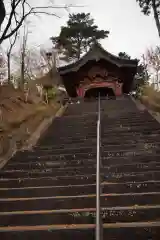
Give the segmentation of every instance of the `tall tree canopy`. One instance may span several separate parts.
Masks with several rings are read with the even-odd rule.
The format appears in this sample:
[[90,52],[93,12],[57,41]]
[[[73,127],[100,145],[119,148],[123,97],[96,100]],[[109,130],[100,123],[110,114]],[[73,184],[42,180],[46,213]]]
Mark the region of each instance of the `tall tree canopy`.
[[150,15],[153,10],[153,12],[154,16],[156,24],[156,25],[158,32],[160,38],[160,19],[159,21],[160,13],[160,0],[136,0],[139,4],[140,8],[141,8],[143,13],[146,15]]
[[108,37],[109,31],[101,30],[99,30],[97,25],[94,24],[94,20],[95,19],[91,18],[90,13],[79,13],[77,14],[71,14],[69,15],[69,19],[67,22],[67,26],[63,26],[61,29],[60,35],[57,37],[52,37],[51,39],[54,44],[62,47],[63,49],[64,59],[67,60],[79,59],[82,53],[86,52],[91,45],[91,44],[107,37]]

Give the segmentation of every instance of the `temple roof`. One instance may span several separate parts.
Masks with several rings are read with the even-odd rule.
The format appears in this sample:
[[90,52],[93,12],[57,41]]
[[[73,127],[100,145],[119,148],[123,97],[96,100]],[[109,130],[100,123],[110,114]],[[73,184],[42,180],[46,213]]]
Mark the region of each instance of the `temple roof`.
[[138,64],[138,60],[137,59],[133,60],[123,59],[116,56],[106,51],[100,44],[97,43],[93,45],[92,46],[89,50],[84,56],[74,63],[61,67],[60,66],[58,70],[60,74],[65,74],[72,71],[77,71],[84,65],[89,61],[98,61],[101,59],[103,59],[112,63],[118,67],[123,67],[136,68]]

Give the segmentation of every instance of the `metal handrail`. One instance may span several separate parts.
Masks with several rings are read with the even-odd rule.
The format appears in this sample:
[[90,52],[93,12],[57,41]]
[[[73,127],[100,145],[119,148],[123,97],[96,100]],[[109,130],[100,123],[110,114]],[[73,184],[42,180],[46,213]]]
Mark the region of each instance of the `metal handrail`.
[[101,128],[101,108],[100,95],[98,98],[98,112],[97,129],[97,159],[96,176],[96,240],[102,240],[102,229],[101,212],[100,196],[101,194],[101,179],[100,175],[101,161],[100,154],[101,136],[101,132],[100,134]]

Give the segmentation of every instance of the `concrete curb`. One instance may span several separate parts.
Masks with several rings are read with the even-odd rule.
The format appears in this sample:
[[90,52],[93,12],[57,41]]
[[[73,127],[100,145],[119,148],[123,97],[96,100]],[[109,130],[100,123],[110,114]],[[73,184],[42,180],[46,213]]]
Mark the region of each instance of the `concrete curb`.
[[137,100],[132,97],[131,98],[131,99],[135,104],[137,108],[141,111],[147,111],[159,124],[160,122],[160,114],[149,109],[143,104],[139,101],[141,100]]
[[[58,117],[62,116],[62,115],[65,111],[68,106],[67,103],[66,105],[61,107],[56,113],[54,116],[47,118],[44,119],[37,128],[32,134],[26,142],[26,144],[22,147],[20,151],[28,151],[32,149],[35,145],[41,136],[47,129],[52,123],[55,118]],[[16,148],[16,144],[13,143],[11,139],[9,140],[11,141],[10,145],[14,145],[10,148],[12,150],[7,153],[7,154],[2,157],[0,157],[0,169],[2,169],[12,157],[16,154],[17,150]]]
[[11,140],[13,139],[9,139],[10,143],[11,148],[10,146],[9,150],[4,156],[0,157],[0,169],[4,167],[4,166],[8,161],[8,160],[12,158],[16,152],[16,143]]
[[137,100],[131,96],[130,97],[131,99],[135,104],[138,110],[139,109],[141,111],[149,110],[138,100]]

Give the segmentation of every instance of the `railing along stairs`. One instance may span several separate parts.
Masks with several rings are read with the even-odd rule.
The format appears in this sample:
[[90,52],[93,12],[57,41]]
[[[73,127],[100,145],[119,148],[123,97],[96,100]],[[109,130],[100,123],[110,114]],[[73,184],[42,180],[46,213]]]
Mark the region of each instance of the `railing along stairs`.
[[97,158],[96,175],[96,240],[102,240],[102,236],[103,236],[102,232],[103,228],[102,222],[101,211],[101,204],[100,200],[101,192],[101,157],[101,151],[100,153],[101,147],[101,99],[99,94],[98,101],[98,111],[97,128]]

